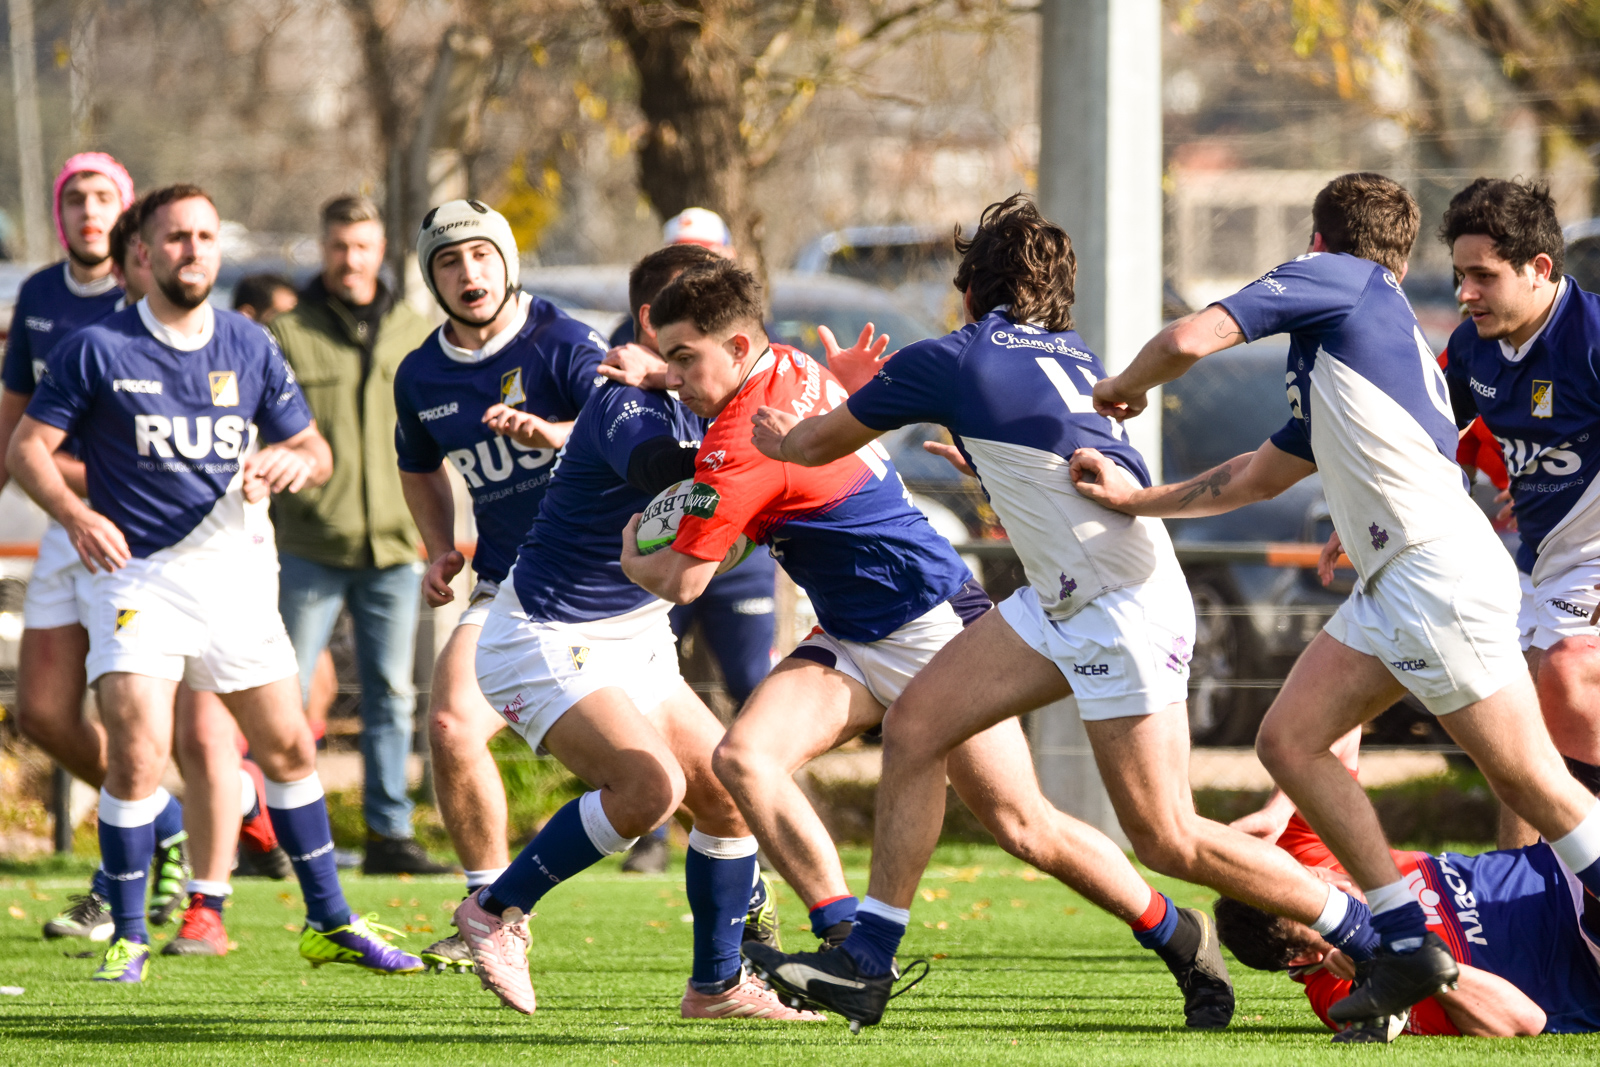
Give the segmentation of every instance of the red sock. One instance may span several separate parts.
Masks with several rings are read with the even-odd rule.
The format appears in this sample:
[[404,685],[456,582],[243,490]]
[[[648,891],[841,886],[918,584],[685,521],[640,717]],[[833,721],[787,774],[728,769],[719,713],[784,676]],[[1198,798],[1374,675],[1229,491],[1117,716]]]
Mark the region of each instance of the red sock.
[[1166,917],[1169,905],[1166,897],[1152,887],[1150,893],[1150,900],[1144,912],[1129,924],[1135,933],[1146,933],[1158,927]]

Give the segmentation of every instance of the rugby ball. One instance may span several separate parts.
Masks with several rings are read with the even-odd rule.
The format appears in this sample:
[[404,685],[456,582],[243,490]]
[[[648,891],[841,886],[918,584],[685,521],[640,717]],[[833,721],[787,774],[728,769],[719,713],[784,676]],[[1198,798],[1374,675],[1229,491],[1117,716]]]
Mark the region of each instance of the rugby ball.
[[[686,514],[697,514],[707,518],[714,512],[717,501],[716,489],[687,479],[673,484],[656,496],[643,511],[637,534],[638,549],[641,554],[648,555],[670,546],[676,537],[681,519]],[[727,572],[744,560],[754,548],[753,543],[741,532],[717,569],[718,574]]]

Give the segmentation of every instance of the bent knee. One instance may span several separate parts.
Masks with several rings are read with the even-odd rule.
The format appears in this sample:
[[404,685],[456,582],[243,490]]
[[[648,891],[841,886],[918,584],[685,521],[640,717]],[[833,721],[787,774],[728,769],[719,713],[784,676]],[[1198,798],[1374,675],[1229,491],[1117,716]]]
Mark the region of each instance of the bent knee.
[[713,751],[711,763],[713,772],[719,781],[730,791],[735,791],[760,777],[772,768],[772,763],[758,748],[730,736],[724,738]]
[[430,746],[434,753],[450,757],[472,752],[485,746],[504,724],[497,714],[480,709],[473,709],[447,704],[431,708],[428,727]]
[[607,804],[607,814],[616,832],[624,837],[636,837],[648,833],[666,821],[683,802],[687,784],[682,771],[675,763],[665,763],[650,756],[628,761],[628,766],[619,768],[608,787],[616,802],[616,811]]

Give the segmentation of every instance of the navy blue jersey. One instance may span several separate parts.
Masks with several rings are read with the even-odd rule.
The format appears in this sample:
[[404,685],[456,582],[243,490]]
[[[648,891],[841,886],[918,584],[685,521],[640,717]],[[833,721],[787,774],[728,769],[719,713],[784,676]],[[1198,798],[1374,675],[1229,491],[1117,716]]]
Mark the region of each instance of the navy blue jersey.
[[112,313],[124,292],[116,285],[93,295],[78,295],[72,291],[68,279],[68,264],[60,263],[41,269],[24,282],[18,294],[6,347],[2,376],[5,388],[13,393],[30,394],[34,392],[51,350],[63,338],[77,328],[96,322]]
[[1466,492],[1466,481],[1455,459],[1458,436],[1446,382],[1395,275],[1381,264],[1346,254],[1312,253],[1280,266],[1219,304],[1236,320],[1247,341],[1286,331],[1290,336],[1286,381],[1290,420],[1271,440],[1278,448],[1317,464],[1333,523],[1358,574],[1368,579],[1404,547],[1488,525]]
[[1142,486],[1151,484],[1147,466],[1119,423],[1094,412],[1092,386],[1105,376],[1101,362],[1074,331],[1051,332],[1013,319],[996,310],[978,321],[943,337],[919,342],[899,351],[846,403],[851,414],[870,429],[886,430],[912,423],[933,422],[948,428],[979,477],[1018,554],[1043,608],[1052,618],[1065,619],[1105,591],[1148,580],[1160,566],[1177,567],[1166,532],[1159,520],[1124,516],[1081,497],[1067,473],[1067,463],[1076,448],[1094,448],[1109,456]]
[[1600,555],[1600,531],[1595,522],[1600,503],[1600,389],[1600,297],[1581,290],[1568,278],[1543,328],[1517,361],[1507,358],[1499,341],[1481,339],[1471,321],[1464,322],[1450,337],[1446,372],[1459,426],[1480,415],[1500,444],[1506,463],[1521,542],[1516,556],[1519,569],[1532,574],[1538,566],[1542,575],[1551,563],[1559,569]]
[[698,444],[706,424],[669,395],[608,382],[596,389],[578,416],[568,440],[558,458],[537,516],[517,554],[512,582],[524,612],[535,620],[573,623],[591,621],[624,614],[657,599],[623,575],[620,561],[623,532],[631,516],[644,510],[652,496],[627,483],[627,471],[635,448],[667,435],[692,448]]
[[76,436],[86,467],[89,505],[118,525],[135,557],[145,558],[162,549],[192,546],[217,534],[236,536],[244,534],[244,505],[238,479],[242,461],[253,449],[257,433],[269,443],[286,440],[311,426],[311,414],[289,368],[268,332],[241,314],[215,309],[213,333],[203,347],[185,352],[158,341],[141,316],[148,313],[142,303],[74,333],[55,349],[27,411],[29,416]]
[[525,324],[503,348],[474,364],[451,356],[438,331],[402,361],[394,382],[397,416],[395,439],[400,470],[431,474],[448,458],[464,479],[472,499],[478,537],[473,567],[479,577],[497,582],[503,580],[538,511],[550,481],[554,450],[527,448],[485,427],[481,419],[490,406],[502,403],[552,422],[572,422],[600,381],[596,369],[606,350],[595,332],[546,301],[534,297]]

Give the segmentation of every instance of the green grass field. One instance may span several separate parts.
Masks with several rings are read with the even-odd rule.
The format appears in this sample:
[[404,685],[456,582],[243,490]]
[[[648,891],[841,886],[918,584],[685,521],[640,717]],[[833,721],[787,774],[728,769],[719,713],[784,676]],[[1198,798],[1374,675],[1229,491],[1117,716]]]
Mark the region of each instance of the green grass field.
[[[531,1019],[502,1008],[474,977],[430,975],[384,979],[336,966],[314,971],[295,954],[301,909],[293,884],[242,880],[226,921],[237,947],[224,959],[157,958],[143,988],[104,986],[87,981],[95,961],[69,957],[86,944],[41,941],[38,926],[84,883],[79,873],[53,864],[0,876],[0,986],[24,987],[23,994],[0,996],[0,1064],[523,1064],[863,1064],[1206,1063],[1242,1065],[1379,1057],[1396,1064],[1488,1061],[1573,1062],[1600,1049],[1591,1039],[1547,1037],[1506,1041],[1408,1038],[1390,1049],[1334,1048],[1288,979],[1234,968],[1240,1004],[1232,1029],[1217,1035],[1185,1031],[1175,986],[1159,962],[1135,944],[1125,927],[990,846],[945,846],[925,879],[902,960],[928,955],[934,969],[926,982],[892,1007],[883,1024],[853,1038],[839,1019],[823,1024],[683,1021],[676,1011],[689,966],[691,936],[677,855],[670,874],[658,877],[624,876],[612,860],[549,895],[533,923],[532,972],[541,1007]],[[410,934],[404,944],[418,950],[446,930],[461,884],[451,879],[347,878],[351,904]],[[783,895],[784,937],[791,948],[813,945],[798,903]],[[1157,881],[1180,904],[1207,904],[1212,894],[1184,883]],[[864,854],[848,853],[852,887],[864,891]]]

